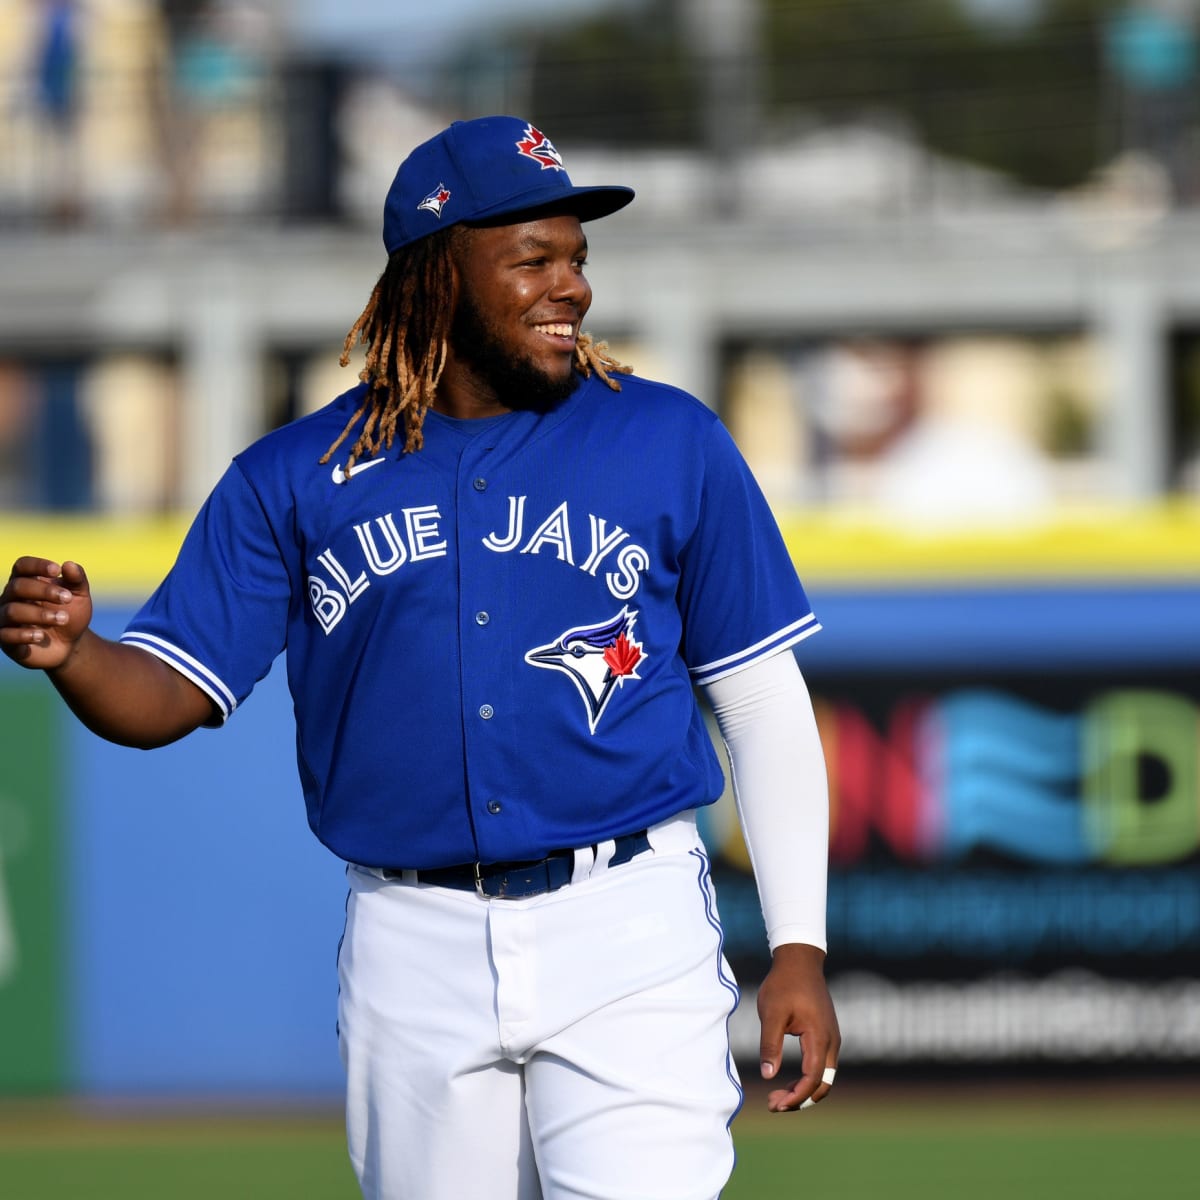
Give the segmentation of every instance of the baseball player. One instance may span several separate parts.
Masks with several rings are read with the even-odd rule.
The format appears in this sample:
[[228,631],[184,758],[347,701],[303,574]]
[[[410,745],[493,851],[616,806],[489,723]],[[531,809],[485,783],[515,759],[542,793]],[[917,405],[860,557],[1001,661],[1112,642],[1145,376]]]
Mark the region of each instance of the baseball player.
[[[583,225],[630,202],[629,188],[573,186],[555,147],[532,123],[506,116],[453,123],[401,164],[384,207],[385,272],[346,341],[368,347],[361,383],[319,411],[273,432],[237,456],[202,508],[169,575],[116,643],[92,633],[89,584],[80,564],[21,557],[0,597],[0,646],[21,666],[44,669],[80,720],[111,741],[151,748],[229,719],[284,648],[295,707],[298,763],[311,830],[347,864],[350,892],[339,960],[338,1039],[346,1071],[349,1151],[365,1197],[419,1199],[715,1198],[734,1165],[729,1125],[742,1100],[726,1029],[738,992],[722,954],[721,926],[695,811],[720,796],[723,779],[693,689],[705,688],[725,740],[774,958],[759,993],[762,1072],[774,1112],[819,1103],[832,1086],[841,1039],[823,975],[827,816],[824,768],[812,708],[791,648],[819,628],[766,503],[722,424],[694,397],[633,375],[581,330],[590,301]],[[784,1036],[802,1042],[803,1073],[791,1083],[778,1078]]]

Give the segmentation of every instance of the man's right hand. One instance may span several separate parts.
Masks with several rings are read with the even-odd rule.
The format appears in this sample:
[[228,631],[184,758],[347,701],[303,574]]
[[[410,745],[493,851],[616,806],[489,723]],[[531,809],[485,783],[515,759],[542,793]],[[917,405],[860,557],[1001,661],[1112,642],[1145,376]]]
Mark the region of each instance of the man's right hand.
[[107,640],[89,628],[94,607],[86,574],[80,564],[25,557],[18,559],[0,597],[0,650],[24,668],[42,669],[79,719],[96,734],[118,744],[149,748],[177,740],[214,716],[213,702],[197,685],[155,656],[137,647]]
[[60,565],[50,560],[27,556],[17,560],[0,597],[0,650],[25,668],[51,670],[64,664],[70,656],[78,640],[89,626],[93,610],[90,589],[84,569],[78,563],[67,561]]

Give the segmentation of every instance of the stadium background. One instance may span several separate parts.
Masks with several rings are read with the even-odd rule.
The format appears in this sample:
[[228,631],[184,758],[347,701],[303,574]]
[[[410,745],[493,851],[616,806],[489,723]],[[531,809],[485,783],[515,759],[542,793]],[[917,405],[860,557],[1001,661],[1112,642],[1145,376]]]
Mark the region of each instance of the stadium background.
[[[348,385],[336,348],[380,267],[375,213],[398,154],[460,112],[535,112],[562,147],[577,182],[620,177],[640,190],[627,219],[594,233],[592,326],[642,371],[689,387],[721,410],[776,508],[826,631],[799,650],[823,726],[834,802],[829,972],[846,1040],[838,1098],[887,1123],[917,1083],[964,1105],[1002,1127],[1018,1081],[1057,1096],[1193,1097],[1200,1061],[1200,179],[1195,3],[911,2],[903,19],[881,2],[649,3],[496,6],[422,42],[403,12],[380,32],[321,24],[314,5],[99,0],[73,5],[0,1],[0,444],[0,553],[47,552],[87,563],[99,598],[98,627],[115,634],[169,564],[188,517],[235,449]],[[334,960],[345,893],[340,868],[304,828],[282,673],[273,672],[226,728],[149,755],[106,745],[74,725],[43,680],[9,668],[0,677],[0,1152],[38,1147],[44,1112],[85,1111],[327,1112],[342,1087],[333,1036]],[[761,921],[727,798],[705,818],[734,966],[751,981],[765,960]],[[751,1071],[756,1039],[749,994],[733,1030]],[[1195,1105],[1161,1114],[1160,1127],[1196,1129]],[[1078,1120],[1116,1136],[1115,1104]]]

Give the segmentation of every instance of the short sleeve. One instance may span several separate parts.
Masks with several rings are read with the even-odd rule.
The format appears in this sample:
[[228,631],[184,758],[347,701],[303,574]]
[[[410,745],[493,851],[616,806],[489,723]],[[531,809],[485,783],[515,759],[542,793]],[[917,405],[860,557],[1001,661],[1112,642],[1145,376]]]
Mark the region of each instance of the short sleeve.
[[682,553],[679,598],[683,625],[682,656],[695,683],[706,685],[792,646],[820,629],[769,505],[724,425],[714,420],[707,435],[704,474],[696,526]]
[[156,654],[206,692],[226,719],[266,673],[285,645],[292,589],[287,565],[255,491],[236,462],[231,465],[199,512],[166,579],[133,619],[120,640]]

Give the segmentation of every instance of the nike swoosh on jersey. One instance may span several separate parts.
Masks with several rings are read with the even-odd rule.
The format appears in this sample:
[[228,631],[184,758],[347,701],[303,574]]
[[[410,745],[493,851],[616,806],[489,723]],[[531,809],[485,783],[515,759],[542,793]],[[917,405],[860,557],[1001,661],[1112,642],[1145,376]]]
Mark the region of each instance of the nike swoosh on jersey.
[[[371,460],[355,463],[350,474],[352,476],[371,467],[387,461],[385,456]],[[348,477],[339,462],[332,470],[332,479],[335,484],[343,484]]]

